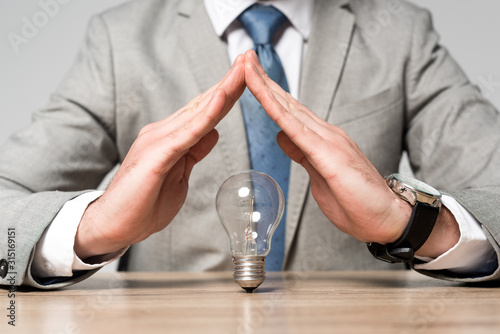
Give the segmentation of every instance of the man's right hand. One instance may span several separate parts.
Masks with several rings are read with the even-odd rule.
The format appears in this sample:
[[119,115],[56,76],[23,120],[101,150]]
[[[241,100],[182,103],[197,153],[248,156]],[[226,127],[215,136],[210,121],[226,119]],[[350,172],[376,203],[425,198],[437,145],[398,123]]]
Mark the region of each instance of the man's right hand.
[[239,56],[226,76],[217,84],[190,102],[183,108],[165,119],[145,126],[139,134],[106,192],[88,207],[80,223],[75,240],[75,252],[82,259],[117,251],[147,238],[152,234],[162,230],[169,224],[181,208],[187,195],[189,177],[194,165],[203,159],[214,147],[218,139],[218,134],[214,127],[231,109],[245,89],[244,58]]

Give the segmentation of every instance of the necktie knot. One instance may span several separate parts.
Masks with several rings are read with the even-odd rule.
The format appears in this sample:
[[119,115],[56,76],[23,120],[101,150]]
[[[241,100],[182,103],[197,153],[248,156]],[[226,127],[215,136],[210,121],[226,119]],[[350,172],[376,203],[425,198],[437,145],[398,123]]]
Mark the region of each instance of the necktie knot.
[[264,44],[270,44],[274,36],[283,25],[288,21],[285,15],[280,12],[279,10],[272,6],[268,6],[257,4],[255,4],[243,12],[239,17],[239,19],[244,28],[252,39],[255,45]]

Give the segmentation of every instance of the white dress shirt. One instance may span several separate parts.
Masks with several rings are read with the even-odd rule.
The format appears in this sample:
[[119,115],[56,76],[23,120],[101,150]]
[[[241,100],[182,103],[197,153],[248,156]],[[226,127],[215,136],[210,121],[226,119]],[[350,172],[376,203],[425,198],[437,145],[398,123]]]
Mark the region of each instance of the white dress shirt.
[[[297,98],[300,94],[299,89],[301,66],[307,46],[311,25],[314,4],[314,0],[289,0],[285,1],[273,0],[266,1],[246,0],[205,0],[205,5],[216,34],[227,41],[229,58],[233,61],[240,54],[253,47],[253,42],[236,18],[247,8],[257,2],[272,5],[279,9],[288,19],[290,23],[285,29],[280,39],[274,44],[283,65],[289,86],[291,95]],[[99,192],[90,192],[67,202],[46,230],[37,245],[33,268],[33,275],[40,277],[71,277],[73,270],[88,270],[97,268],[117,259],[123,254],[125,250],[103,256],[100,264],[86,264],[77,257],[74,251],[74,240],[79,223],[87,206],[102,194]],[[487,261],[495,256],[494,249],[487,239],[480,225],[474,217],[451,197],[443,195],[443,203],[452,213],[458,222],[461,234],[459,242],[450,250],[436,259],[426,258],[427,263],[415,266],[419,269],[434,270],[446,269],[459,273],[478,273]]]

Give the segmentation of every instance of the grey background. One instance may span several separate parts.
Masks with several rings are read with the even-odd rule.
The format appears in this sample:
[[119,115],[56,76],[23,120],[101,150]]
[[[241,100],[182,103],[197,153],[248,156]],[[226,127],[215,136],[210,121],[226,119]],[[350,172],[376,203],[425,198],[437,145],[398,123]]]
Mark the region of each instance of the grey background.
[[[1,1],[0,6],[0,143],[4,141],[11,133],[29,123],[31,112],[44,106],[49,97],[72,64],[79,46],[82,42],[88,21],[90,16],[114,5],[125,2],[124,0],[59,0],[68,4],[59,4],[59,9],[27,44],[21,45],[17,54],[8,41],[8,34],[12,32],[20,35],[24,16],[33,22],[33,16],[42,10],[38,0],[24,0],[20,1]],[[441,34],[442,40],[467,73],[471,81],[479,85],[483,91],[496,105],[500,107],[500,41],[497,36],[500,29],[500,21],[498,15],[500,4],[499,0],[468,1],[464,0],[417,0],[413,1],[432,11],[437,31]],[[41,0],[46,3],[58,0]]]

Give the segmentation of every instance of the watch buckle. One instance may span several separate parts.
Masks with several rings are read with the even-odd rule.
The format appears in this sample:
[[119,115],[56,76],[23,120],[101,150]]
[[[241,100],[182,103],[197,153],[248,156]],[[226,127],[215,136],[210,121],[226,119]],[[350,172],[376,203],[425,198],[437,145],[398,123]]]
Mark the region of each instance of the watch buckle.
[[414,250],[408,247],[402,247],[400,248],[386,249],[386,252],[388,256],[398,260],[394,262],[409,262],[413,260],[414,258]]
[[369,250],[375,258],[385,262],[392,263],[409,262],[414,259],[414,252],[412,248],[408,247],[403,247],[389,248],[388,245],[383,245],[376,243],[368,243],[367,245]]

